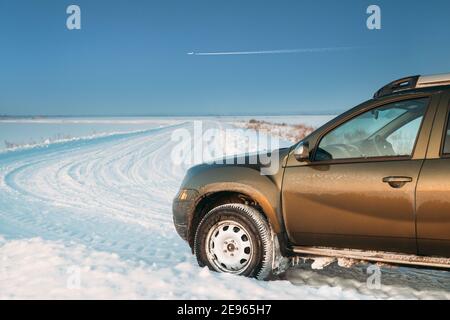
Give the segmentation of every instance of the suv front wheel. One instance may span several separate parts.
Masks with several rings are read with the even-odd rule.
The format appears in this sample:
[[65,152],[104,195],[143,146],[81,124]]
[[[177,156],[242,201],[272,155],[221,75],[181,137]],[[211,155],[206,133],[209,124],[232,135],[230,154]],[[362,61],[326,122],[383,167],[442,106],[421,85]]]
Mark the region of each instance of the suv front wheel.
[[200,222],[196,231],[194,242],[194,251],[200,266],[207,266],[212,270],[219,272],[229,273],[262,279],[266,279],[272,274],[272,264],[274,251],[271,228],[260,212],[255,208],[242,204],[226,204],[217,207],[208,212]]

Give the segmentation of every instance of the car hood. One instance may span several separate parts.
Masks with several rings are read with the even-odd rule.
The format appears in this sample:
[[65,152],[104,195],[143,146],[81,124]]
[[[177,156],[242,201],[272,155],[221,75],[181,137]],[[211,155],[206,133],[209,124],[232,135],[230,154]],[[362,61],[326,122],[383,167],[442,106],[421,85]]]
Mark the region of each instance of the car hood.
[[289,147],[287,148],[282,148],[267,152],[249,153],[231,156],[217,159],[207,163],[203,163],[195,166],[189,169],[189,174],[194,174],[197,172],[219,167],[235,166],[236,167],[245,167],[250,168],[256,170],[260,170],[271,167],[276,166],[280,167],[285,165],[286,160],[288,155],[291,148]]

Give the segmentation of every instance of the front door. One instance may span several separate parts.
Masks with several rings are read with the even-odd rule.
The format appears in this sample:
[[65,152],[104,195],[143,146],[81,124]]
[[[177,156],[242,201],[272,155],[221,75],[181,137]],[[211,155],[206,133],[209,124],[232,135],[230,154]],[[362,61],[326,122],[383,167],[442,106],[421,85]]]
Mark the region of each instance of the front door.
[[415,190],[424,156],[415,157],[415,148],[428,107],[431,98],[421,98],[394,102],[365,111],[327,131],[318,139],[309,163],[296,163],[290,158],[284,175],[282,198],[286,224],[289,237],[294,244],[304,246],[319,246],[378,250],[416,253],[415,202]]

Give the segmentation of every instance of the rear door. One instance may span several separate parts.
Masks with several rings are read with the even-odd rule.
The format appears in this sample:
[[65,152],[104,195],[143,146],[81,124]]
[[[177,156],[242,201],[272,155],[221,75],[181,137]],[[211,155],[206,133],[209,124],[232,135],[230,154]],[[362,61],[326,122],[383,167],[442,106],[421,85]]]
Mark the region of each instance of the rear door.
[[416,198],[417,196],[416,216],[418,252],[423,255],[433,255],[437,256],[450,257],[450,120],[450,92],[442,97],[433,126],[426,158],[418,181]]

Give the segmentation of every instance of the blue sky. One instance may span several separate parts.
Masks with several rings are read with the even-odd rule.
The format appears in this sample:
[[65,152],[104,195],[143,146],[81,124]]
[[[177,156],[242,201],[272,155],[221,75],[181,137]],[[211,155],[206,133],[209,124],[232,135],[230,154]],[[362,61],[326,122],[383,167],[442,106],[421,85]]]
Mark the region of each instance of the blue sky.
[[[414,1],[371,1],[357,0],[335,1],[304,1],[166,0],[162,1],[65,0],[0,0],[0,114],[17,115],[188,115],[211,114],[308,114],[341,112],[369,98],[375,90],[389,81],[406,75],[450,72],[450,2],[446,0]],[[188,52],[244,51],[321,48],[328,47],[355,47],[350,50],[302,53],[223,56],[192,56]],[[82,30],[69,31],[66,27],[66,7],[71,4],[80,5],[82,13]],[[366,8],[371,4],[380,5],[382,12],[382,30],[371,31],[366,28]]]

